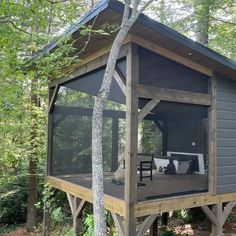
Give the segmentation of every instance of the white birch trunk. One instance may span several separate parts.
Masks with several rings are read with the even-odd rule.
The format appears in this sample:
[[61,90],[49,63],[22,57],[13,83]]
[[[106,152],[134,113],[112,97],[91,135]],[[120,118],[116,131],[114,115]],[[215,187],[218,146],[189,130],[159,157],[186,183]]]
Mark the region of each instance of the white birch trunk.
[[131,1],[127,0],[125,2],[125,7],[121,27],[113,43],[109,56],[101,88],[98,95],[95,100],[92,121],[92,166],[93,182],[92,186],[93,190],[93,212],[94,218],[95,236],[106,236],[106,229],[104,209],[104,191],[103,174],[102,141],[103,110],[107,100],[109,93],[112,80],[115,70],[116,63],[121,46],[130,29],[140,14],[153,0],[150,0],[143,6],[138,10],[140,0],[134,0],[132,14],[129,16],[130,7]]

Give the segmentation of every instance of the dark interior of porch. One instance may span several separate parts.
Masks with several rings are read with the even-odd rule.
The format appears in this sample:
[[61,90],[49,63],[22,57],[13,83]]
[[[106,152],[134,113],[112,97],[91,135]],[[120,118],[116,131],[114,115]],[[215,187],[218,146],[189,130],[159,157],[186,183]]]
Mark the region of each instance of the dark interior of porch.
[[[137,183],[138,189],[137,195],[139,201],[205,192],[208,192],[208,106],[197,105],[164,101],[160,101],[138,124],[138,153],[151,157],[151,175],[149,169],[141,171],[137,165]],[[72,182],[87,188],[92,188],[91,132],[92,128],[92,115],[94,99],[100,88],[104,71],[104,67],[64,84],[60,88],[52,115],[52,137],[51,144],[52,156],[49,168],[50,175]],[[124,57],[117,64],[116,70],[121,80],[114,79],[112,83],[109,98],[104,111],[103,130],[103,162],[105,193],[118,198],[124,199],[125,145],[125,92],[120,84],[125,82],[126,61]],[[185,67],[141,48],[139,53],[140,57],[140,83],[146,86],[159,87],[184,91],[203,93],[208,93],[208,80],[204,76]],[[140,111],[151,99],[139,97],[139,107]],[[168,164],[174,165],[174,172],[168,173]],[[156,71],[155,64],[162,65],[161,73]],[[147,159],[141,160],[137,156],[137,164],[141,162],[147,162]],[[140,178],[141,173],[144,178]]]

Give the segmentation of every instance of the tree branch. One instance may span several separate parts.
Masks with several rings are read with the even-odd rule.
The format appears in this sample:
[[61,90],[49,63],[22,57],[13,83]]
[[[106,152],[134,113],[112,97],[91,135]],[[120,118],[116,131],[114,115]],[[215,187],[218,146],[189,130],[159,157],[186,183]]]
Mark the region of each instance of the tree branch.
[[4,21],[0,21],[1,23],[8,24],[8,23],[12,25],[13,27],[19,31],[20,31],[28,35],[30,35],[30,37],[35,36],[33,37],[40,38],[38,35],[31,33],[19,27],[11,20],[6,20]]
[[224,23],[229,24],[235,26],[236,24],[236,22],[233,22],[225,20],[218,18],[216,18],[212,16],[209,17],[212,19],[212,20]]

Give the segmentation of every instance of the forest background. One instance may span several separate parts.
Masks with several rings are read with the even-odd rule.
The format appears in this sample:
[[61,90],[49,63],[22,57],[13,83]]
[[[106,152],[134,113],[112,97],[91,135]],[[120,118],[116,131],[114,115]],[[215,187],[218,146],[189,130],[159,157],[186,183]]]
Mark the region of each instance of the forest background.
[[[62,71],[60,69],[79,59],[80,53],[70,56],[74,49],[68,37],[59,37],[68,27],[75,24],[79,17],[92,8],[97,2],[88,0],[81,1],[77,0],[16,0],[2,0],[0,4],[0,139],[0,235],[19,224],[24,224],[29,231],[35,230],[36,225],[42,223],[43,207],[45,202],[51,206],[54,223],[65,222],[69,211],[65,196],[59,192],[52,191],[44,182],[46,147],[48,78],[60,78]],[[193,39],[232,59],[236,60],[236,0],[161,0],[153,2],[144,13]],[[94,34],[101,34],[105,37],[110,32],[105,29],[93,30],[91,25],[81,30],[81,34],[89,39]],[[47,45],[59,39],[59,48],[49,55],[46,53]],[[87,232],[92,218],[87,217]],[[92,212],[89,206],[86,215]],[[64,235],[69,234],[68,227]],[[70,218],[67,223],[70,225]]]

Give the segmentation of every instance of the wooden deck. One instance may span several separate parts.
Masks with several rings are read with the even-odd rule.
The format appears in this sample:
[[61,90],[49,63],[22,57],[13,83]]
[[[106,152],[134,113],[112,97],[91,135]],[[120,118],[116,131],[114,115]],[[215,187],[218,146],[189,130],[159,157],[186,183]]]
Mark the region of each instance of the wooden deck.
[[[142,181],[142,185],[138,184],[138,201],[142,201],[156,199],[171,197],[175,196],[191,194],[203,192],[207,192],[208,184],[208,180],[207,175],[191,174],[193,175],[167,175],[163,174],[155,173],[152,181],[147,178]],[[106,174],[104,180],[105,194],[115,197],[115,198],[124,199],[124,183],[122,180],[120,184],[113,183],[112,180],[115,177],[111,174]],[[57,178],[91,189],[92,183],[91,175],[72,175],[68,176],[58,176]],[[138,178],[138,183],[141,183]]]

